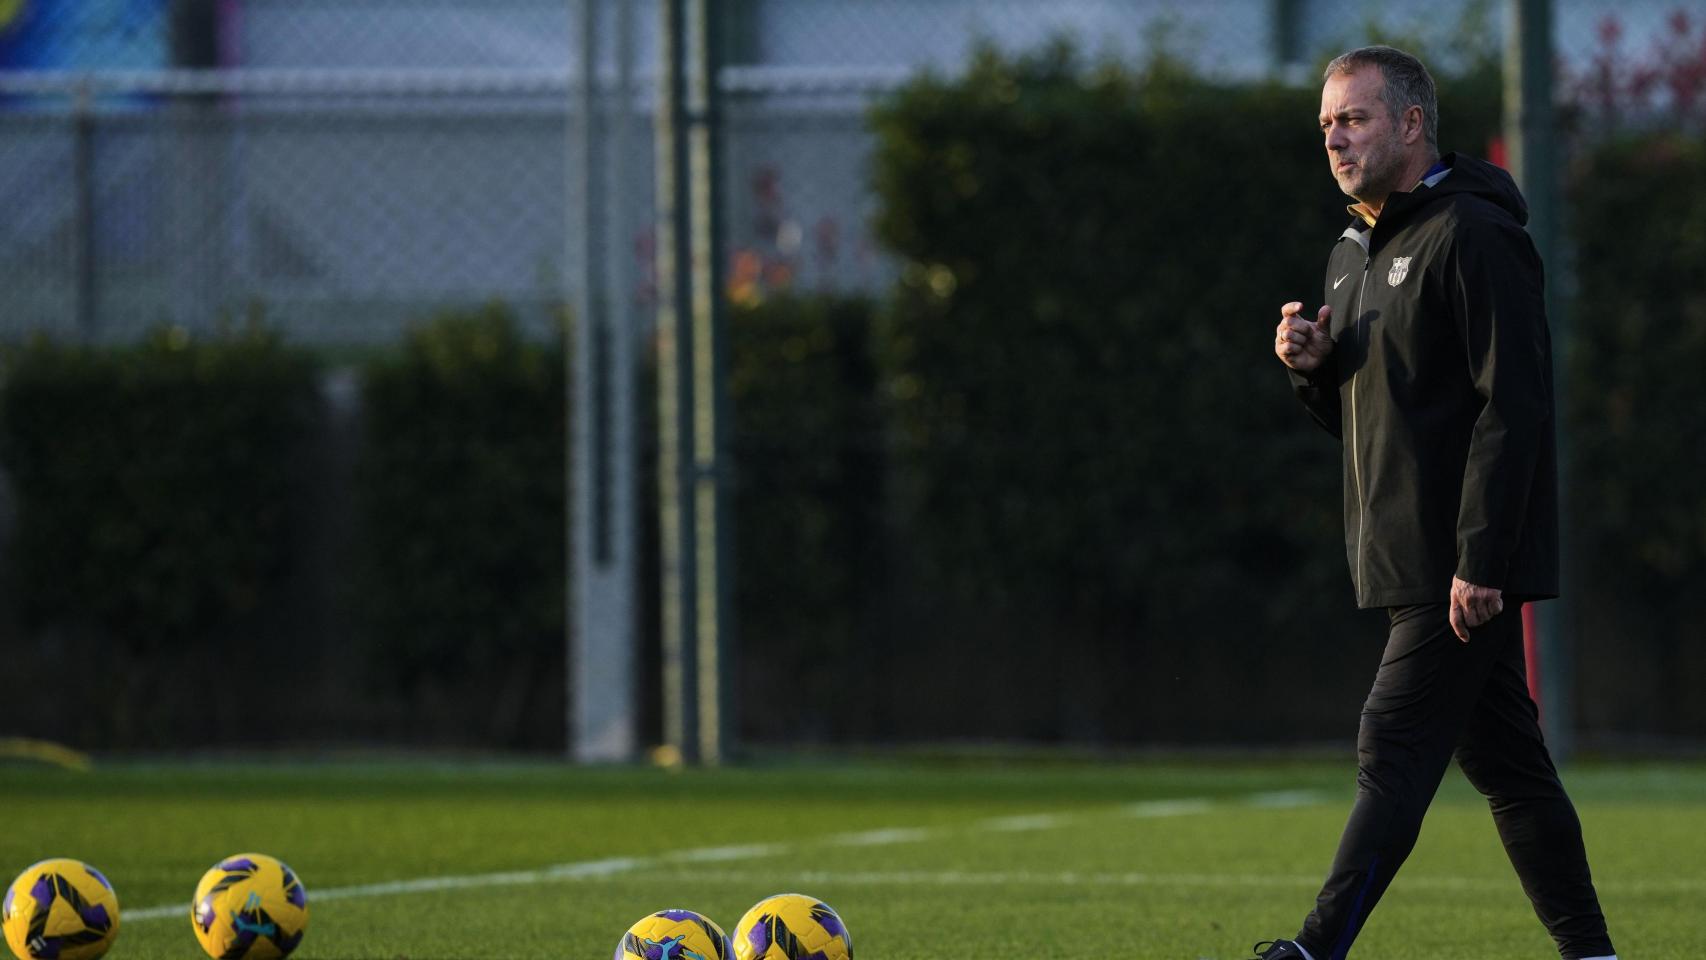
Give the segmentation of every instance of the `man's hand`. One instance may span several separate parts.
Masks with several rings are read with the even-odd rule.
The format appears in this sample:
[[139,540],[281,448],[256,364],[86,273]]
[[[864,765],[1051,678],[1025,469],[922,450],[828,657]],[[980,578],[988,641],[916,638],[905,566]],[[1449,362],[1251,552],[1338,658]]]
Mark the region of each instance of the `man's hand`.
[[1304,374],[1312,373],[1332,351],[1334,345],[1329,332],[1331,308],[1323,304],[1313,322],[1302,316],[1303,303],[1291,302],[1282,306],[1282,318],[1276,329],[1274,350],[1277,357],[1290,368]]
[[1462,642],[1470,641],[1470,629],[1482,625],[1496,616],[1504,609],[1501,590],[1472,584],[1454,576],[1450,594],[1449,623]]

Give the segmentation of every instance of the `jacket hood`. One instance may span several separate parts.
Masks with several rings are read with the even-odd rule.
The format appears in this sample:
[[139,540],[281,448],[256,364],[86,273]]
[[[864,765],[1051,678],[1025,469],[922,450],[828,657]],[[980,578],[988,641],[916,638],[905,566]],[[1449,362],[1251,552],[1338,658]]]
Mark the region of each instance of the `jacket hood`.
[[1452,153],[1441,158],[1451,172],[1425,193],[1429,201],[1460,193],[1468,193],[1485,199],[1508,211],[1520,225],[1527,225],[1529,209],[1512,176],[1505,170],[1488,162],[1462,154]]

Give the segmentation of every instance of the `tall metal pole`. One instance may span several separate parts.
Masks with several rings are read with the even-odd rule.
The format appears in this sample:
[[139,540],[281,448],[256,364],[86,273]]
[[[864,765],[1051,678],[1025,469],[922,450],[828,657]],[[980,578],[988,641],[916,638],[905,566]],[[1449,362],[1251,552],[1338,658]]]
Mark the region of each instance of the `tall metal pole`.
[[1270,12],[1272,27],[1271,53],[1274,65],[1280,69],[1289,66],[1302,69],[1306,49],[1301,41],[1301,17],[1303,13],[1303,0],[1270,0]]
[[[1512,172],[1527,199],[1530,215],[1528,229],[1548,273],[1544,300],[1553,338],[1554,394],[1557,411],[1563,412],[1567,395],[1563,357],[1570,335],[1564,300],[1559,294],[1565,273],[1559,237],[1556,124],[1553,102],[1553,21],[1551,0],[1508,0],[1505,66],[1505,140]],[[1568,584],[1571,539],[1567,522],[1560,526],[1560,565],[1565,581],[1561,600],[1537,605],[1542,724],[1552,755],[1560,760],[1572,753],[1575,715],[1571,601]],[[1560,500],[1567,521],[1569,487],[1568,435],[1560,429],[1558,445]]]
[[[572,758],[579,762],[619,762],[633,758],[637,745],[634,669],[636,631],[633,436],[633,337],[624,256],[605,256],[606,251],[624,246],[611,238],[620,229],[629,193],[623,168],[629,107],[620,88],[610,124],[601,124],[598,68],[599,0],[580,0],[581,67],[578,115],[571,127],[571,207],[578,213],[574,227],[581,241],[581,266],[574,295],[574,347],[569,356],[572,397],[569,528],[572,624],[568,673],[571,687],[568,741]],[[618,27],[618,44],[629,40]],[[606,138],[607,126],[619,132]]]
[[94,164],[94,117],[93,96],[87,81],[78,84],[73,111],[73,155],[72,159],[75,311],[78,337],[89,343],[96,338],[99,316],[99,275],[95,237],[96,225],[96,190]]
[[696,762],[700,759],[696,673],[698,606],[697,538],[691,470],[693,462],[693,371],[691,236],[688,220],[692,210],[688,166],[686,79],[686,0],[660,0],[660,83],[655,134],[657,182],[656,271],[658,294],[657,332],[658,472],[660,552],[660,586],[664,740],[683,762]]
[[721,287],[723,268],[722,125],[721,100],[716,87],[725,52],[725,18],[722,0],[691,0],[690,34],[694,41],[687,91],[691,195],[692,331],[694,436],[692,477],[697,551],[697,652],[700,759],[707,764],[719,764],[733,752],[732,679],[731,529],[729,524],[728,447],[729,402],[726,388],[727,352],[725,301]]
[[720,763],[730,755],[733,724],[729,689],[731,632],[727,459],[726,355],[722,292],[720,121],[715,82],[721,58],[721,9],[716,0],[663,0],[662,54],[664,67],[658,125],[659,473],[666,734],[686,762]]
[[620,578],[623,665],[619,689],[630,705],[623,718],[628,730],[623,755],[632,756],[638,748],[639,711],[636,705],[636,663],[639,643],[638,431],[637,390],[639,327],[631,243],[639,228],[635,200],[640,194],[634,178],[641,165],[635,160],[636,124],[634,106],[636,34],[633,0],[616,0],[616,83],[611,108],[608,201],[604,240],[611,255],[606,258],[608,305],[611,331],[610,350],[612,507],[614,554]]
[[[219,95],[202,94],[173,96],[161,111],[169,120],[172,135],[169,144],[171,168],[179,173],[162,185],[172,212],[161,237],[173,259],[171,315],[176,323],[195,329],[209,324],[227,307],[226,262],[232,251],[207,238],[220,235],[230,197],[237,195],[228,181],[228,157],[221,144],[223,129]],[[220,67],[219,10],[216,0],[172,0],[169,10],[171,58],[174,68],[204,70]]]

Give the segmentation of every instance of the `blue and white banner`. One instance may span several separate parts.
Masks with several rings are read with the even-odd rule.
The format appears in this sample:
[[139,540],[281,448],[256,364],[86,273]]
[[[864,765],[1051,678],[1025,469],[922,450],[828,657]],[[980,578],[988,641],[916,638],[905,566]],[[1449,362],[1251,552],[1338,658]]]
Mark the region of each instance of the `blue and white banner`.
[[171,63],[168,24],[168,0],[0,0],[0,70],[132,70],[165,68]]

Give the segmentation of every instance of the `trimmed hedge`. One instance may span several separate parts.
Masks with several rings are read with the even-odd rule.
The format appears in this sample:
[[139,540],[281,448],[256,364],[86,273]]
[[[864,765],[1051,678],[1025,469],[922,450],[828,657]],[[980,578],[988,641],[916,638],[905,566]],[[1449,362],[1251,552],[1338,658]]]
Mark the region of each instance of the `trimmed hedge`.
[[[904,263],[883,346],[888,395],[908,486],[919,576],[953,598],[953,613],[921,603],[916,616],[939,642],[919,652],[927,682],[902,695],[920,726],[938,735],[1177,741],[1341,735],[1348,705],[1328,697],[1293,697],[1285,730],[1253,711],[1224,711],[1218,701],[1228,690],[1334,690],[1333,672],[1350,671],[1344,690],[1367,682],[1355,651],[1377,632],[1355,624],[1339,529],[1340,451],[1297,408],[1269,345],[1280,302],[1320,303],[1324,259],[1346,219],[1313,123],[1319,100],[1314,89],[1219,85],[1185,75],[1163,61],[1141,74],[1115,65],[1088,66],[1062,45],[1012,59],[984,50],[960,79],[918,78],[874,111],[878,235]],[[1485,144],[1489,131],[1445,124],[1447,143]],[[1000,711],[963,711],[977,702],[1002,703]]]
[[298,511],[304,488],[303,451],[321,416],[313,366],[306,357],[259,329],[199,340],[173,327],[156,332],[139,345],[118,347],[63,346],[42,339],[7,352],[0,396],[0,452],[17,500],[17,523],[8,552],[10,591],[21,627],[40,642],[18,645],[16,653],[41,658],[43,670],[79,692],[33,726],[83,742],[156,745],[183,734],[192,703],[175,701],[160,687],[209,693],[255,659],[254,643],[278,609],[280,581],[296,559]]
[[[1706,144],[1665,135],[1609,144],[1588,154],[1571,184],[1578,262],[1579,296],[1572,312],[1570,379],[1578,504],[1585,507],[1575,515],[1589,556],[1616,546],[1627,562],[1616,565],[1624,586],[1647,584],[1657,593],[1669,594],[1706,578],[1706,419],[1699,415],[1701,380],[1706,364]],[[1630,229],[1638,223],[1640,243],[1631,243]]]
[[562,342],[542,346],[525,340],[508,310],[495,305],[479,311],[443,316],[409,333],[397,353],[370,363],[363,371],[364,438],[356,471],[356,505],[362,526],[352,600],[368,654],[365,676],[377,690],[404,694],[418,708],[386,736],[519,747],[562,745],[565,606],[565,404]]
[[1584,726],[1613,734],[1698,740],[1706,731],[1706,707],[1692,689],[1696,678],[1706,675],[1706,596],[1697,588],[1706,578],[1706,423],[1701,414],[1701,383],[1706,357],[1706,143],[1668,133],[1615,141],[1587,150],[1569,180],[1579,292],[1571,309],[1566,446],[1573,468],[1565,491],[1574,541],[1569,581],[1579,614],[1577,645]]
[[885,452],[870,347],[874,309],[868,300],[841,297],[783,298],[730,310],[730,389],[734,420],[736,593],[741,649],[738,688],[745,735],[763,740],[867,739],[878,734],[882,722],[873,708],[881,672],[869,668],[880,653],[882,632],[874,628],[874,610],[883,586]]

